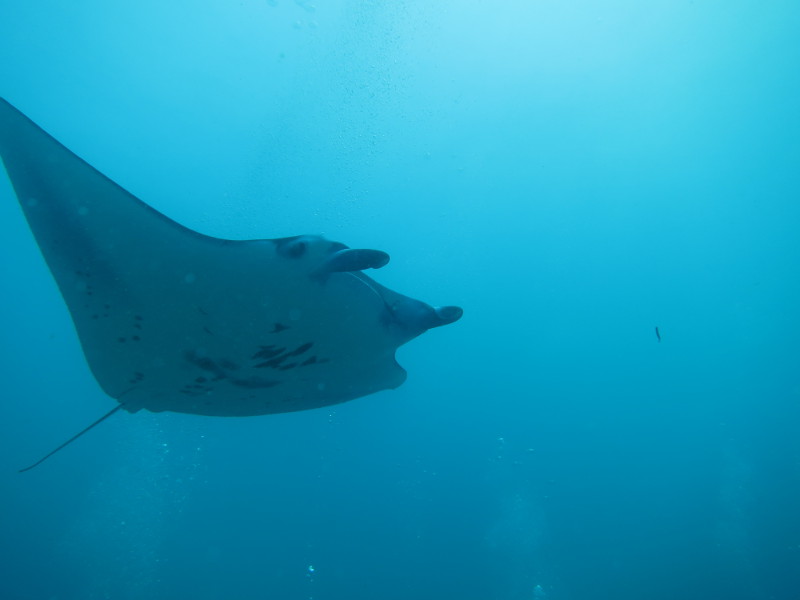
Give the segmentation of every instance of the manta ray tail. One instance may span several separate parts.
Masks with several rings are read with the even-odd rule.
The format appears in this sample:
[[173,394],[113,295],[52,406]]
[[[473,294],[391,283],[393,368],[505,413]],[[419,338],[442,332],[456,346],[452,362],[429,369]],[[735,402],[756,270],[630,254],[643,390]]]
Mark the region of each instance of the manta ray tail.
[[83,435],[122,408],[124,405],[120,403],[110,411],[59,446],[33,464],[18,471],[20,473],[30,470],[37,466],[56,453]]

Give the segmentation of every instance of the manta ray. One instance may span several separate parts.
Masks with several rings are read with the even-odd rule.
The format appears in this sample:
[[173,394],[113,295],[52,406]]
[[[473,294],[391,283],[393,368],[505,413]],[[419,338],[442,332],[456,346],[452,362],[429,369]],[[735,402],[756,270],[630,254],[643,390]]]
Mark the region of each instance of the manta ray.
[[0,156],[25,217],[68,308],[87,362],[101,390],[119,403],[114,409],[26,470],[38,464],[118,410],[187,413],[214,416],[251,416],[303,410],[337,404],[403,384],[407,374],[394,358],[397,348],[429,329],[456,322],[463,314],[457,306],[435,307],[386,288],[362,271],[384,267],[390,259],[387,253],[371,249],[355,249],[313,234],[273,239],[234,240],[211,237],[180,225],[132,195],[66,148],[4,99],[0,99]]

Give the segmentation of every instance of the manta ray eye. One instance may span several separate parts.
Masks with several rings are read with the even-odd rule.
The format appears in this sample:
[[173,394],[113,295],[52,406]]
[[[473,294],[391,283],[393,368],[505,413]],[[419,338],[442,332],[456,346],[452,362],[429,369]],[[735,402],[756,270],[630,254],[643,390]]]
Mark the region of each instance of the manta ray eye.
[[305,241],[297,239],[284,245],[280,249],[283,255],[289,258],[301,258],[306,252],[309,244]]

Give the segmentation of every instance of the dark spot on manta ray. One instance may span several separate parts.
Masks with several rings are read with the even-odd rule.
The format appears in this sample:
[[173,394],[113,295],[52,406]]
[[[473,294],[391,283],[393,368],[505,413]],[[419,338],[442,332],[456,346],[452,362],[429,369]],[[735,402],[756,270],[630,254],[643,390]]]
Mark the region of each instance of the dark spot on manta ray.
[[124,337],[119,337],[117,341],[120,343],[124,343],[126,342],[126,338]]
[[274,358],[256,365],[255,364],[255,368],[277,368],[289,357],[286,353],[282,355]]
[[197,377],[195,380],[195,382],[200,383],[204,383],[204,382],[208,381],[207,378],[200,376],[202,377]]
[[203,328],[204,332],[210,335],[215,335],[207,328],[209,327],[204,326]]
[[216,375],[224,378],[226,376],[221,368],[211,359],[207,357],[200,357],[193,351],[186,351],[184,354],[185,359],[192,364],[202,370],[212,372]]
[[308,342],[301,345],[294,350],[287,353],[287,356],[297,356],[306,352],[315,344],[312,342]]
[[297,367],[298,363],[294,362],[296,363],[289,363],[285,365],[278,367],[279,370],[288,370]]
[[[208,236],[178,224],[118,186],[59,143],[7,102],[0,98],[0,157],[31,229],[70,312],[89,366],[101,389],[109,390],[124,411],[173,411],[215,416],[249,416],[324,407],[402,385],[407,373],[395,360],[396,349],[428,330],[458,321],[463,311],[455,306],[435,307],[381,285],[365,271],[384,267],[389,254],[375,249],[352,248],[316,235],[302,235],[271,239],[231,240]],[[144,322],[160,324],[147,351],[129,335],[116,338],[91,318],[106,303],[116,315],[132,315],[131,329],[139,330]],[[214,393],[194,403],[178,393],[184,383],[202,374],[214,382]],[[251,377],[256,367],[280,369],[299,362],[308,368],[301,377]],[[281,336],[281,353],[254,357],[268,332]],[[309,355],[311,339],[315,349],[336,349],[336,361]],[[147,372],[150,376],[131,387],[131,371]],[[242,403],[242,388],[250,388],[259,401]],[[202,327],[208,327],[217,334],[209,337]],[[225,323],[225,336],[215,323]],[[188,278],[203,285],[187,286]]]
[[255,353],[250,359],[268,359],[283,353],[286,349],[285,347],[275,348],[274,344],[267,346],[261,346],[261,350]]
[[314,355],[304,361],[299,365],[302,366],[308,366],[313,364],[317,362],[317,357]]
[[290,351],[287,352],[285,347],[276,348],[273,346],[261,346],[262,350],[254,354],[252,359],[269,359],[254,366],[257,368],[279,368],[283,362],[288,358],[298,356],[308,351],[314,344],[313,342],[307,342]]

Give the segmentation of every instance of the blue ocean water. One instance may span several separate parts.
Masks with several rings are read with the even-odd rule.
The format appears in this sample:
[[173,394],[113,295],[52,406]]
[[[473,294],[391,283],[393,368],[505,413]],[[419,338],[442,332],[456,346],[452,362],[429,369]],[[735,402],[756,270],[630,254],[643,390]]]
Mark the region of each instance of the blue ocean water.
[[0,12],[0,93],[74,151],[149,204],[189,227],[220,237],[245,238],[320,233],[353,246],[386,250],[393,261],[375,276],[381,283],[432,303],[464,306],[463,320],[415,339],[397,353],[410,378],[402,387],[326,409],[242,420],[147,412],[115,416],[34,470],[16,473],[115,405],[93,382],[62,301],[3,174],[0,180],[3,417],[0,421],[0,597],[11,600],[178,599],[382,600],[793,599],[800,597],[800,75],[800,6],[790,1],[523,1],[219,0],[121,3],[5,0]]

